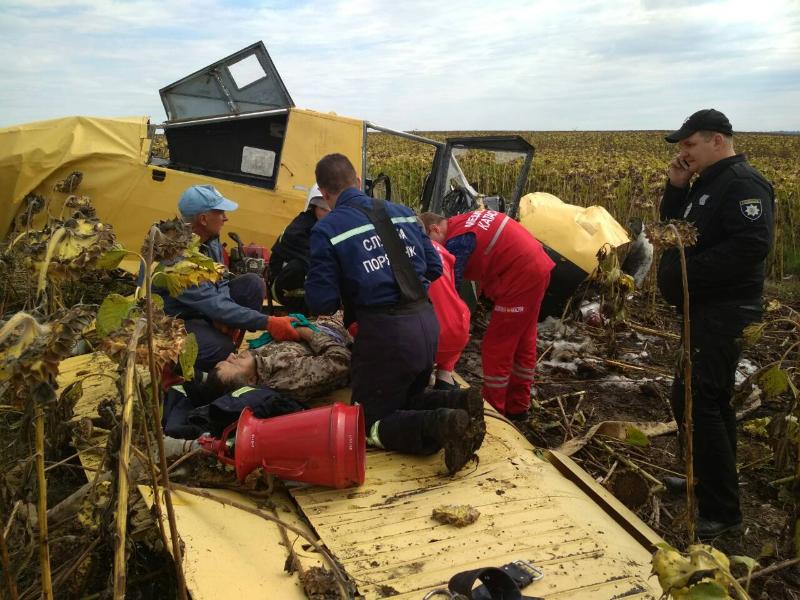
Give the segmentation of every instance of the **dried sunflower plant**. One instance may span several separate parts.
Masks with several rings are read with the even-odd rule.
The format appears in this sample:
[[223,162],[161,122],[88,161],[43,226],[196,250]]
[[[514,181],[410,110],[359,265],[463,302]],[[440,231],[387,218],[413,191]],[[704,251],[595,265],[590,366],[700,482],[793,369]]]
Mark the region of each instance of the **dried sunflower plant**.
[[685,252],[685,247],[696,244],[698,235],[696,227],[690,222],[679,220],[672,220],[667,222],[653,223],[646,226],[646,235],[655,247],[664,250],[677,250],[680,260],[683,294],[683,322],[680,363],[683,369],[684,385],[684,409],[683,438],[685,442],[686,479],[687,483],[687,533],[690,541],[695,541],[696,519],[695,510],[696,500],[694,490],[693,445],[693,405],[691,381],[692,368],[691,363],[690,303]]
[[[153,225],[140,255],[119,245],[110,226],[99,220],[89,197],[75,194],[84,176],[76,171],[55,186],[54,192],[67,195],[57,218],[49,214],[47,198],[29,195],[16,220],[17,230],[3,257],[28,274],[28,280],[35,282],[24,309],[0,321],[0,392],[5,400],[0,411],[3,426],[17,433],[20,442],[4,449],[3,462],[11,455],[14,468],[0,470],[0,507],[12,516],[0,531],[0,566],[10,598],[41,596],[49,600],[62,585],[70,587],[91,561],[91,553],[102,539],[114,547],[113,597],[123,598],[126,587],[126,570],[131,546],[127,539],[133,430],[143,431],[157,522],[165,549],[170,543],[162,520],[161,499],[166,503],[179,597],[187,598],[181,567],[181,548],[170,497],[165,453],[159,415],[159,378],[167,364],[178,363],[185,377],[190,379],[197,350],[195,339],[187,334],[182,321],[165,315],[161,297],[150,292],[154,284],[174,296],[189,286],[219,279],[219,268],[199,251],[199,241],[179,218]],[[59,552],[51,566],[52,533],[48,513],[59,507],[48,507],[45,458],[63,450],[64,437],[50,434],[70,427],[72,408],[82,395],[81,378],[57,395],[57,378],[61,361],[76,352],[76,344],[87,336],[99,338],[99,347],[119,365],[119,402],[113,402],[112,428],[100,467],[111,466],[84,488],[81,498],[102,498],[106,525],[90,536],[88,530],[66,537],[85,541],[85,547]],[[139,259],[142,284],[132,298],[110,293],[99,305],[63,306],[60,286],[88,272],[116,269],[127,256]],[[72,528],[79,527],[80,519],[59,519],[55,528]],[[150,386],[147,390],[137,365],[148,366]],[[142,409],[138,427],[134,422],[134,405],[138,401]],[[37,545],[40,560],[35,565],[29,558]],[[98,485],[110,485],[111,493],[97,494]],[[28,497],[37,498],[35,508],[26,509]],[[36,514],[35,524],[23,517],[23,513]],[[32,227],[44,218],[41,228]]]

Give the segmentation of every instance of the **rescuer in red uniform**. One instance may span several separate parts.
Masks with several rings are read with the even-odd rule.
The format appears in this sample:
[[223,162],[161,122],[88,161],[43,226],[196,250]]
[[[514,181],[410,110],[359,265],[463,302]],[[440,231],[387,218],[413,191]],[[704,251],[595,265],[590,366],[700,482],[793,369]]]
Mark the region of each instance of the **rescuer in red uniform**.
[[[443,267],[442,276],[430,284],[428,293],[438,320],[440,329],[436,358],[436,378],[434,389],[459,389],[454,380],[452,373],[469,339],[470,312],[466,304],[459,295],[455,283],[455,257],[440,243],[432,239],[433,246],[440,256]],[[426,213],[420,217],[426,232],[430,234],[430,227],[437,225],[437,222],[425,222],[424,215],[439,216],[434,213]]]
[[539,309],[550,279],[550,272],[555,265],[545,252],[541,244],[525,228],[504,213],[488,210],[478,210],[445,219],[438,215],[423,215],[423,220],[436,222],[428,228],[431,239],[443,243],[447,250],[455,256],[455,281],[457,288],[463,279],[475,281],[479,284],[481,293],[494,303],[494,309],[482,343],[483,397],[501,413],[512,419],[526,419],[530,405],[530,394],[536,363],[536,344]]

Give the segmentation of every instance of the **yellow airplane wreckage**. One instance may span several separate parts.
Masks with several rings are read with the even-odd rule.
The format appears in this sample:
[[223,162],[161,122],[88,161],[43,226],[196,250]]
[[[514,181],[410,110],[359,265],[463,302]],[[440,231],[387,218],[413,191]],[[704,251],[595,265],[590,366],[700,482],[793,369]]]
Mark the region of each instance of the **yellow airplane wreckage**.
[[[269,511],[314,538],[328,552],[325,556],[284,528],[242,508],[259,503],[240,491],[206,490],[207,497],[174,492],[176,517],[184,548],[183,568],[191,598],[305,598],[298,576],[322,565],[334,571],[340,597],[452,598],[446,583],[458,572],[513,563],[531,576],[524,597],[573,599],[658,598],[661,592],[650,574],[650,556],[659,537],[564,454],[536,451],[512,424],[487,406],[487,435],[476,466],[450,478],[440,473],[440,460],[369,450],[366,461],[366,482],[360,487],[338,490],[309,486],[280,487],[270,498]],[[517,216],[559,262],[554,280],[562,281],[551,312],[597,264],[596,253],[605,243],[616,247],[629,242],[626,232],[603,209],[571,207],[548,195],[522,194],[535,149],[519,136],[451,138],[443,142],[381,127],[369,122],[295,107],[263,44],[259,42],[160,90],[168,119],[162,126],[169,148],[169,159],[156,158],[152,152],[154,128],[146,117],[112,118],[68,117],[0,129],[0,234],[4,237],[49,213],[57,215],[67,194],[53,194],[53,186],[75,170],[88,174],[79,192],[90,196],[100,219],[112,225],[121,244],[137,250],[153,221],[175,217],[178,196],[191,184],[210,183],[241,206],[230,217],[229,229],[256,243],[269,246],[304,205],[318,158],[330,152],[344,153],[355,163],[368,192],[372,188],[367,150],[370,132],[377,131],[434,147],[434,157],[419,199],[423,209],[452,214],[483,206]],[[515,154],[522,158],[516,189],[510,199],[482,196],[466,181],[455,155],[472,150]],[[94,415],[101,400],[115,394],[116,369],[99,354],[86,354],[63,361],[58,385],[63,389],[88,372],[107,375],[86,380],[74,419]],[[430,519],[433,507],[467,503],[481,514],[477,520],[463,528]],[[29,200],[35,194],[47,200],[47,208],[36,216]],[[154,501],[149,487],[139,487],[147,503]],[[349,390],[341,390],[334,399],[349,402]],[[293,574],[283,568],[294,556]]]

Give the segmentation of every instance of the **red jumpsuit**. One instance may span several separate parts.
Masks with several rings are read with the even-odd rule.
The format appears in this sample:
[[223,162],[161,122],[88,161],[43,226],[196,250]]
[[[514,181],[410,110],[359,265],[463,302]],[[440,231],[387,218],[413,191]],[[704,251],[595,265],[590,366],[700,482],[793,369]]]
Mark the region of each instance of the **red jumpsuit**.
[[555,265],[538,241],[521,225],[503,213],[487,210],[479,210],[448,218],[447,240],[468,233],[475,234],[476,247],[469,256],[463,276],[480,284],[482,293],[495,303],[494,310],[482,343],[483,397],[501,413],[514,415],[526,412],[530,406],[530,392],[534,377],[537,353],[536,344],[539,309],[550,278],[550,272]]
[[439,323],[440,329],[436,360],[439,369],[452,372],[469,338],[470,313],[466,304],[456,291],[454,273],[453,269],[455,260],[454,256],[438,243],[432,240],[432,244],[439,254],[443,267],[443,274],[431,284],[428,291]]

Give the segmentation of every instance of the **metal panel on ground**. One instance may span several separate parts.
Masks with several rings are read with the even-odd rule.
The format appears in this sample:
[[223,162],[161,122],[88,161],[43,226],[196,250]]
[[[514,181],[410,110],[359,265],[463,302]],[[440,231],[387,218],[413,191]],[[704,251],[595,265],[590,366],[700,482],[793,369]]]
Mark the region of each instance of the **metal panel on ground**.
[[[488,431],[477,466],[467,468],[452,478],[444,475],[441,455],[420,458],[379,451],[368,452],[366,484],[358,489],[346,490],[299,489],[291,492],[324,544],[336,555],[365,598],[399,597],[420,599],[427,591],[444,586],[456,572],[487,566],[499,566],[515,560],[527,560],[544,569],[546,577],[525,589],[526,594],[554,598],[607,599],[613,597],[656,598],[661,594],[649,583],[650,553],[583,492],[547,462],[537,457],[529,443],[511,426],[498,418],[487,418]],[[482,513],[475,523],[462,528],[439,524],[431,519],[432,508],[444,504],[468,504]]]

